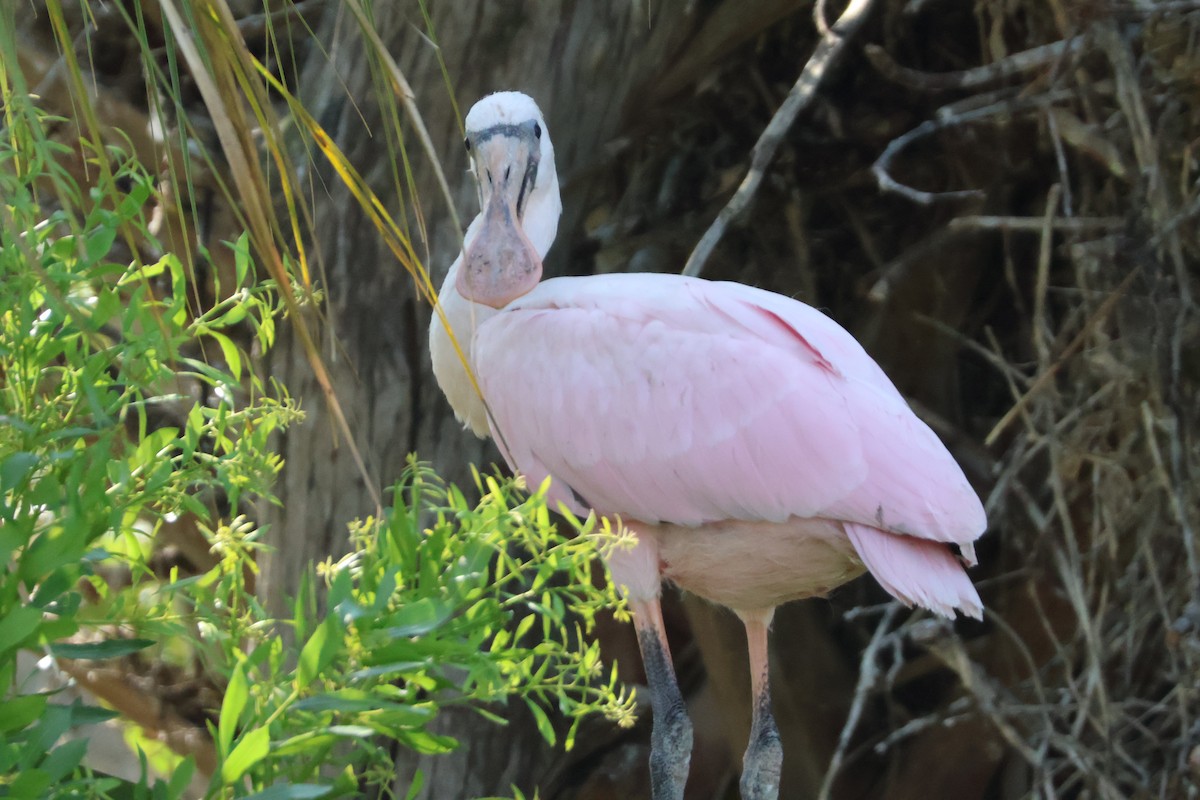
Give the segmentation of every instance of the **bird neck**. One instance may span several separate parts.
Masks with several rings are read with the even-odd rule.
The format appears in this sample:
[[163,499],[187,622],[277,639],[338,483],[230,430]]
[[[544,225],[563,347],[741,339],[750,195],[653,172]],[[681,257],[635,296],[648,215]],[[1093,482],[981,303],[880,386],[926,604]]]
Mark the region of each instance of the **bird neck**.
[[549,171],[549,179],[544,187],[540,187],[531,194],[522,222],[522,226],[526,235],[537,251],[539,258],[544,260],[557,235],[557,230],[562,211],[561,198],[557,176],[551,163]]
[[[433,313],[430,331],[430,346],[435,377],[459,419],[480,436],[487,436],[488,426],[486,408],[459,355],[459,347],[468,361],[472,361],[472,345],[475,329],[498,312],[494,308],[471,302],[459,294],[456,286],[457,274],[462,264],[462,256],[481,229],[484,217],[480,214],[468,227],[461,252],[449,271],[439,293],[442,314]],[[562,208],[557,178],[550,160],[549,179],[530,195],[522,222],[524,232],[540,258],[544,258],[554,241]],[[459,345],[455,347],[447,328],[447,323]]]

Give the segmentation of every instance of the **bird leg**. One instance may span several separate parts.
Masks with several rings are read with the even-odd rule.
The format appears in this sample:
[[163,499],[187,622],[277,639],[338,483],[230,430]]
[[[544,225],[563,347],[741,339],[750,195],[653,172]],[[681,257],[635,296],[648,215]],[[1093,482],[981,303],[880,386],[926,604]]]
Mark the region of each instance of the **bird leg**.
[[693,737],[692,727],[675,675],[666,637],[659,598],[655,597],[649,600],[630,600],[640,649],[647,678],[653,717],[650,763],[652,796],[653,800],[682,800],[689,768]]
[[748,746],[744,756],[740,788],[742,800],[778,800],[783,753],[781,739],[772,713],[769,685],[768,630],[775,610],[770,609],[764,612],[740,613],[747,634],[752,690],[752,720]]

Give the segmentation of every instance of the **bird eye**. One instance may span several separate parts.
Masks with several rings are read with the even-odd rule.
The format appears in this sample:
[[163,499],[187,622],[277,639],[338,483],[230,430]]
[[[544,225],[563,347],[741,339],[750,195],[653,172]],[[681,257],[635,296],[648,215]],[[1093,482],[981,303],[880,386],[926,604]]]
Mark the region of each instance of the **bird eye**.
[[540,125],[535,121],[534,132],[536,139],[541,139],[542,131]]
[[469,138],[464,139],[464,144],[465,150],[469,153],[471,150],[471,143]]

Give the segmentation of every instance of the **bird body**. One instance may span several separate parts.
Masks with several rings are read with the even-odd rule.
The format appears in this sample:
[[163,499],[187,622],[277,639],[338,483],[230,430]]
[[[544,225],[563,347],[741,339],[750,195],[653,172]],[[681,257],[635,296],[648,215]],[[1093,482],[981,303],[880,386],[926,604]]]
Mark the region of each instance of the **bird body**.
[[[967,553],[986,523],[979,501],[948,452],[854,339],[827,316],[797,301],[739,284],[663,274],[616,274],[547,280],[477,325],[472,344],[476,374],[492,415],[493,435],[509,461],[536,485],[549,475],[551,496],[579,514],[592,510],[638,523],[658,539],[665,576],[692,592],[735,609],[773,607],[785,601],[825,593],[858,574],[873,552],[856,553],[844,524],[858,523],[856,542],[869,551],[880,536],[892,536],[892,549],[934,553],[927,587],[904,586],[900,597],[951,615],[956,606],[977,614],[981,608],[973,587],[947,548],[924,549],[922,540],[958,543]],[[724,573],[735,561],[746,575],[736,580]]]
[[658,603],[662,578],[737,612],[747,624],[756,697],[755,725],[743,778],[744,797],[775,797],[781,754],[766,691],[766,632],[775,606],[794,599],[823,595],[868,569],[898,599],[953,618],[955,608],[979,617],[983,606],[950,544],[973,564],[973,542],[987,526],[982,506],[952,457],[854,338],[826,315],[798,301],[739,284],[661,274],[619,274],[539,280],[542,259],[553,240],[560,208],[549,140],[539,111],[526,96],[506,93],[480,100],[466,120],[485,209],[468,230],[463,254],[452,268],[439,297],[449,323],[460,339],[477,382],[472,384],[436,315],[430,332],[435,371],[458,416],[477,433],[490,432],[509,464],[536,486],[549,476],[550,499],[574,511],[619,518],[636,536],[637,547],[611,554],[608,566],[634,608],[656,716],[653,771],[656,799],[681,794],[691,736],[671,670]]

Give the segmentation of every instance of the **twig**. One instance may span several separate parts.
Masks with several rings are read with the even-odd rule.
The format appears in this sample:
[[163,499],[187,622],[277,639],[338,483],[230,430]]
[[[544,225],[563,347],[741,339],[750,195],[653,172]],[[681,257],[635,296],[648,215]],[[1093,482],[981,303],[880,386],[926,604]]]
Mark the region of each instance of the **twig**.
[[[1170,474],[1158,443],[1158,436],[1154,417],[1147,402],[1143,401],[1141,405],[1142,419],[1145,431],[1145,438],[1154,468],[1155,476],[1168,497],[1171,512],[1184,535],[1183,539],[1189,570],[1194,575],[1200,574],[1200,557],[1197,553],[1196,542],[1191,534],[1189,516],[1177,484]],[[1180,437],[1177,430],[1167,432],[1173,446]]]
[[[1056,185],[1061,193],[1062,213],[1069,218],[1074,216],[1074,206],[1070,186],[1070,179],[1063,142],[1063,138],[1060,134],[1058,122],[1052,108],[1046,115],[1046,119],[1049,135],[1052,142],[1056,162],[1059,172],[1059,180]],[[1048,210],[1046,224],[1049,225],[1055,215]]]
[[828,800],[833,783],[837,776],[856,728],[868,695],[879,678],[879,669],[876,657],[879,650],[891,636],[885,635],[901,606],[894,602],[888,605],[860,661],[860,672],[849,714],[839,737],[838,744],[822,782],[818,795],[818,800]]
[[959,234],[970,232],[991,231],[1006,233],[1040,233],[1047,227],[1058,233],[1114,232],[1122,230],[1128,225],[1122,217],[1055,218],[1048,223],[1044,217],[980,215],[965,215],[951,220],[943,227],[892,260],[882,267],[867,293],[867,299],[877,303],[887,302],[892,290],[913,264],[942,249],[953,238]]
[[1081,330],[1065,348],[1056,361],[1041,373],[1025,393],[993,428],[984,441],[985,446],[992,446],[998,437],[1016,418],[1028,404],[1031,399],[1045,387],[1074,353],[1082,347],[1086,339],[1108,316],[1140,271],[1140,267],[1135,267],[1084,324]]
[[881,46],[870,44],[865,47],[866,56],[879,73],[889,80],[902,85],[921,90],[941,90],[974,88],[1038,68],[1056,61],[1081,48],[1085,40],[1083,36],[1076,37],[1025,50],[990,64],[959,71],[936,73],[922,71],[900,66]]
[[813,7],[813,13],[814,23],[818,32],[822,38],[829,36],[831,33],[826,14],[826,0],[816,0]]
[[[682,273],[687,276],[699,275],[712,252],[722,237],[728,225],[748,208],[779,145],[800,111],[814,99],[816,90],[826,73],[845,51],[845,47],[864,20],[873,0],[851,0],[842,14],[823,36],[788,95],[762,133],[754,147],[749,171],[734,195],[721,211],[692,252]],[[821,4],[817,4],[816,13],[822,13]]]
[[874,164],[872,170],[881,191],[893,191],[923,205],[928,205],[937,198],[950,199],[982,199],[985,194],[980,190],[964,190],[945,192],[928,192],[916,189],[900,183],[892,178],[889,173],[891,161],[912,142],[946,128],[951,127],[952,123],[935,120],[927,120],[907,133],[891,141]]
[[953,104],[938,110],[934,119],[927,120],[907,133],[891,141],[871,168],[881,190],[895,192],[923,205],[928,205],[936,199],[984,199],[985,193],[981,190],[964,190],[940,192],[928,192],[916,189],[900,183],[890,176],[891,163],[899,153],[914,141],[942,130],[1002,114],[1010,117],[1020,111],[1047,106],[1059,100],[1071,97],[1071,93],[1064,89],[1029,98],[1007,99],[962,112],[957,111],[961,104]]
[[1015,216],[969,215],[951,220],[947,226],[952,231],[990,230],[1008,232],[1040,232],[1047,228],[1056,232],[1077,233],[1095,230],[1108,231],[1120,231],[1128,225],[1125,219],[1118,217],[1056,218],[1047,222],[1044,218]]

